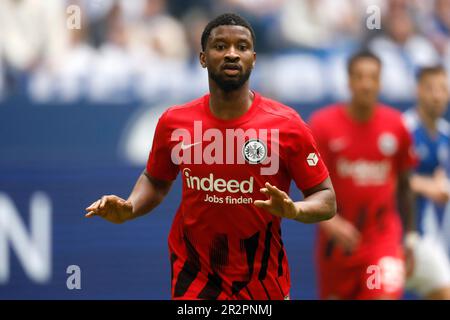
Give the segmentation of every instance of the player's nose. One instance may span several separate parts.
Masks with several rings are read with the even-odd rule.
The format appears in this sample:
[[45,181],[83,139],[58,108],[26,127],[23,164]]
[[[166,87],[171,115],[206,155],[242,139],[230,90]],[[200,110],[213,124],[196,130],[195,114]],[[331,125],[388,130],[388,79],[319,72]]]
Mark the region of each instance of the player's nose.
[[225,55],[225,60],[232,61],[234,61],[239,60],[240,56],[239,56],[238,52],[234,46],[230,46],[226,52]]

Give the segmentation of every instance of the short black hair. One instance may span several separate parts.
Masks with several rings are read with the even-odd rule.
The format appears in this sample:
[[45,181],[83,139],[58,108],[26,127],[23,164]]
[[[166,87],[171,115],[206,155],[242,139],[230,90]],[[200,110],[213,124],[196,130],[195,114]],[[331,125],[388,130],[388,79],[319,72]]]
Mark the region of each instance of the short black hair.
[[358,60],[363,59],[372,59],[378,63],[381,68],[382,63],[380,58],[372,52],[369,50],[365,49],[357,52],[352,55],[349,59],[347,65],[347,70],[348,74],[351,74],[352,69],[354,65]]
[[443,74],[445,75],[447,73],[445,67],[441,65],[433,65],[435,66],[430,66],[422,67],[417,71],[416,76],[417,82],[420,82],[425,76],[430,75],[439,74]]
[[250,31],[252,38],[254,47],[256,38],[254,31],[249,22],[245,19],[237,14],[233,13],[226,13],[218,16],[209,22],[206,26],[202,34],[201,38],[201,42],[202,50],[205,51],[207,42],[211,32],[216,27],[224,25],[232,25],[241,26],[246,28]]

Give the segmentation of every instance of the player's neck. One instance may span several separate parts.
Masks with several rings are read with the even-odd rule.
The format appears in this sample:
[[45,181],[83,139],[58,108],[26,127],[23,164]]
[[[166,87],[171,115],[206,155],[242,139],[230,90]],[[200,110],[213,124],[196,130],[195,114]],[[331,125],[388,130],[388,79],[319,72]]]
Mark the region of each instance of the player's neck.
[[230,91],[225,91],[215,86],[210,86],[210,95],[209,106],[211,111],[214,116],[220,119],[227,120],[237,118],[245,114],[250,107],[254,99],[254,95],[249,89],[248,82],[240,88],[236,90]]
[[365,122],[369,121],[372,117],[374,113],[376,106],[376,104],[369,105],[363,106],[354,101],[350,101],[347,106],[347,112],[351,118],[357,122]]
[[431,116],[424,111],[424,107],[420,106],[417,109],[417,111],[418,115],[427,131],[430,135],[435,135],[437,132],[437,119]]

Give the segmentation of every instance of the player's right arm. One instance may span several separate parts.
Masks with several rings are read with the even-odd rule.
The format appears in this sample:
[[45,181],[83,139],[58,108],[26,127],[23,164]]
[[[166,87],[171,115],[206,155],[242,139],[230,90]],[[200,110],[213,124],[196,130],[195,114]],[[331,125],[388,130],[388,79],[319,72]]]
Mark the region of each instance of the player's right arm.
[[167,119],[167,110],[160,118],[157,125],[154,136],[151,151],[148,159],[146,168],[140,176],[127,200],[121,198],[115,195],[110,195],[104,196],[86,208],[87,212],[86,217],[91,217],[97,215],[113,223],[122,223],[148,213],[160,204],[169,191],[173,182],[178,174],[179,167],[171,160],[170,137],[171,129],[168,124],[172,122]]
[[127,200],[121,198],[115,195],[105,195],[85,209],[88,213],[85,216],[89,218],[96,215],[101,217],[108,221],[119,224],[146,214],[160,204],[169,191],[173,181],[158,180],[152,177],[145,170],[138,179],[130,195]]

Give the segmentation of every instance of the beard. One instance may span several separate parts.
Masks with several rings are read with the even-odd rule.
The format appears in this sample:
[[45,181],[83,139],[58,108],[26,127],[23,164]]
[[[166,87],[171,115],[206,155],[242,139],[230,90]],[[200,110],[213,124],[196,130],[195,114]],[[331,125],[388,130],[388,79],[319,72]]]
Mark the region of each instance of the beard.
[[208,70],[208,74],[211,80],[212,79],[223,91],[227,92],[234,91],[240,88],[244,85],[245,81],[246,83],[251,75],[252,69],[248,69],[245,73],[241,73],[239,76],[231,78],[226,76],[219,73],[211,72],[213,71]]

